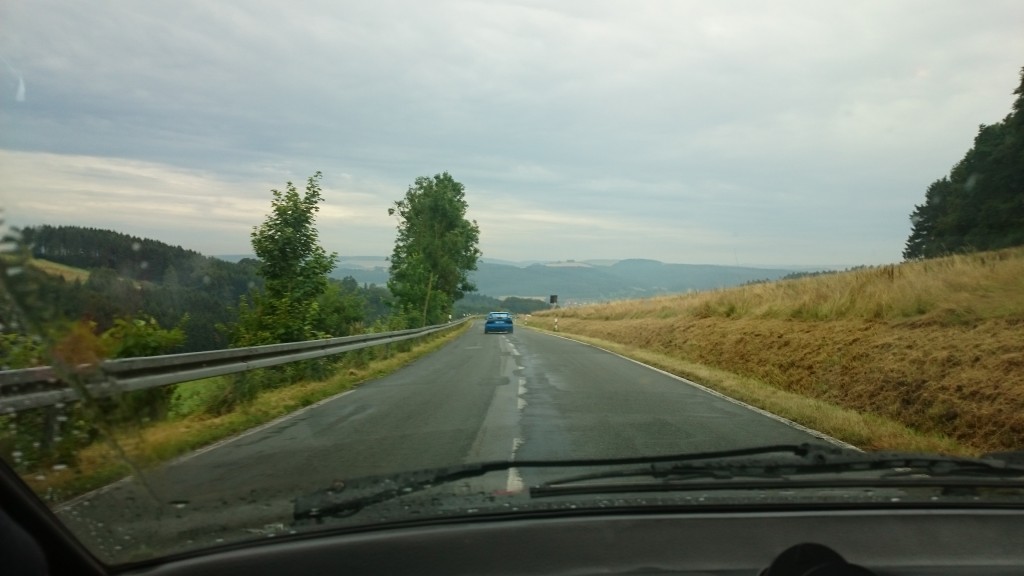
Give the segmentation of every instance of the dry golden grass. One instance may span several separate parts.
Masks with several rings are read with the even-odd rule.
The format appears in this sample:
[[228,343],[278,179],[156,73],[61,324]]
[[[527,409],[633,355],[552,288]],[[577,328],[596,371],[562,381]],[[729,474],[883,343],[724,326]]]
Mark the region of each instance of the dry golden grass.
[[[1012,249],[703,293],[615,303],[557,311],[561,332],[588,336],[754,379],[779,390],[859,413],[892,420],[921,434],[953,439],[971,453],[1024,447],[1024,249]],[[880,438],[874,424],[865,422],[835,436],[865,448],[910,448],[911,439]],[[750,402],[815,428],[806,415],[797,417],[785,405],[797,402],[792,396],[777,409],[766,408],[760,400]]]
[[712,317],[811,320],[857,319],[864,320],[905,320],[946,324],[963,324],[991,318],[1024,318],[1024,247],[864,269],[835,274],[744,286],[714,291],[617,302],[601,305],[559,310],[559,316],[583,319],[620,320],[639,318],[707,318]]
[[859,412],[804,395],[787,391],[758,379],[740,375],[669,355],[587,336],[572,334],[572,338],[600,347],[699,383],[733,398],[755,406],[866,450],[904,450],[966,455],[978,454],[975,450],[941,434],[925,434],[910,428],[891,418]]
[[143,469],[166,462],[176,457],[270,421],[303,407],[353,388],[364,382],[384,376],[441,347],[469,328],[468,323],[444,335],[432,337],[416,345],[409,352],[398,352],[386,359],[374,361],[364,368],[345,368],[327,380],[319,382],[305,382],[263,392],[252,401],[232,412],[216,416],[198,415],[182,419],[156,422],[137,429],[119,431],[114,439],[95,443],[77,452],[72,466],[24,474],[23,479],[37,494],[44,495],[51,501],[62,501],[109,483],[131,473],[131,468],[121,453],[137,468]]
[[29,261],[29,265],[42,271],[50,275],[62,277],[66,281],[73,282],[76,280],[84,282],[89,278],[90,273],[86,270],[69,266],[46,260],[33,258]]

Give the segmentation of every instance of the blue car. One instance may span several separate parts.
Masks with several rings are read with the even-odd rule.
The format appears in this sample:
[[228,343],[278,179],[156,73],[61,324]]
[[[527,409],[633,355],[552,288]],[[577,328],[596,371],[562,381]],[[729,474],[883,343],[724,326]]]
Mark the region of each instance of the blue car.
[[487,315],[485,322],[484,329],[484,334],[493,333],[513,333],[513,319],[511,314],[507,312],[492,312]]

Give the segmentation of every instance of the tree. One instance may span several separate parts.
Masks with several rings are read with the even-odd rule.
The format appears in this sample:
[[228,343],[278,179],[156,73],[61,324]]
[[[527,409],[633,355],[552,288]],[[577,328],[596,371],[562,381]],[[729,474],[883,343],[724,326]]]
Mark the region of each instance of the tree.
[[421,325],[441,323],[451,312],[453,303],[476,287],[468,280],[468,273],[476,268],[481,253],[478,248],[479,230],[477,223],[466,219],[467,204],[463,185],[446,172],[432,177],[418,177],[406,193],[387,213],[399,218],[398,233],[390,262],[388,287],[405,315]]
[[954,252],[997,249],[1024,244],[1024,68],[1022,68],[1020,84],[1013,93],[1017,95],[1012,112],[1001,122],[980,126],[973,145],[964,156],[951,170],[949,176],[933,182],[926,191],[925,204],[916,206],[911,216],[912,230],[902,255],[907,259],[929,258]]
[[318,332],[331,336],[346,336],[357,332],[365,318],[366,301],[359,293],[359,284],[349,275],[342,280],[331,279],[325,291],[318,299],[319,316],[315,328]]
[[320,185],[322,174],[318,171],[308,179],[304,194],[300,195],[290,180],[285,191],[272,190],[271,212],[262,224],[252,229],[251,242],[259,261],[258,273],[265,280],[262,291],[255,290],[239,304],[239,321],[233,331],[233,344],[240,346],[306,340],[317,336],[315,329],[318,322],[318,298],[326,291],[328,274],[334,268],[337,254],[327,253],[319,243],[315,217],[323,200]]

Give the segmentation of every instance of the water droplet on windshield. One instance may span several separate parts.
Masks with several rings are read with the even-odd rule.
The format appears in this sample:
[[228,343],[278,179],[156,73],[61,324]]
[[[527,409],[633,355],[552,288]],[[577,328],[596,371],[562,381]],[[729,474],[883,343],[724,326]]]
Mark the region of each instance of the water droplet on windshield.
[[138,252],[141,248],[141,243],[136,241],[132,243],[131,249],[136,252]]
[[52,470],[56,471],[60,471],[68,468],[69,467],[65,464],[56,464],[52,466]]

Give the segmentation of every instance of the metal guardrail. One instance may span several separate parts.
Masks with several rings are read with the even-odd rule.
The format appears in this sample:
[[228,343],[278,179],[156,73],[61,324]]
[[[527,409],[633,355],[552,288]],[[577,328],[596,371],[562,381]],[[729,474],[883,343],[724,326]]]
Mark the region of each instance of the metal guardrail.
[[297,361],[326,357],[365,348],[389,344],[423,336],[457,326],[471,319],[467,318],[446,324],[406,330],[341,337],[319,340],[179,354],[109,360],[93,366],[80,366],[76,373],[83,381],[75,387],[64,381],[59,370],[49,367],[30,368],[0,372],[0,414],[81,400],[81,387],[92,397],[99,397],[274,366]]

